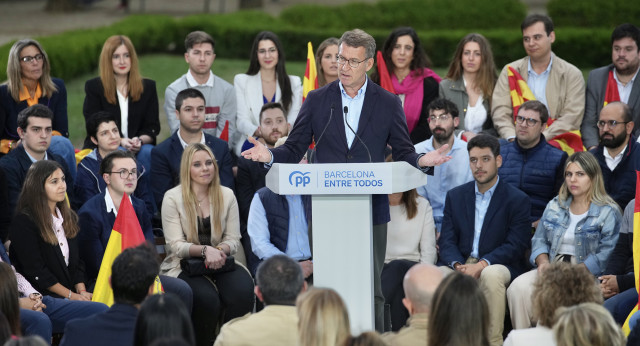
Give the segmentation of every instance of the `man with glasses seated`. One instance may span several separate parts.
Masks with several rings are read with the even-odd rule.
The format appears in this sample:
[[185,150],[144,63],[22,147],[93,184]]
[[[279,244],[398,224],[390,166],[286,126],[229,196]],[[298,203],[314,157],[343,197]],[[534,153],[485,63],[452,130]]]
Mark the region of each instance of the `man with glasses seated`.
[[[87,287],[92,290],[97,278],[105,251],[124,195],[128,195],[134,209],[145,239],[152,244],[155,244],[151,223],[151,217],[146,208],[144,202],[132,195],[136,188],[139,175],[138,167],[134,154],[128,151],[115,150],[105,156],[101,161],[99,173],[106,186],[101,192],[88,200],[78,212],[79,222],[81,231],[78,236],[80,256],[84,263]],[[174,293],[181,297],[190,311],[192,304],[192,291],[186,283],[179,279],[161,275],[160,278],[165,291]]]
[[[121,137],[114,116],[110,113],[101,111],[88,118],[86,122],[86,134],[97,147],[82,159],[77,168],[78,172],[75,182],[74,193],[79,208],[87,201],[94,196],[103,192],[106,188],[105,181],[99,173],[100,164],[106,155],[120,148],[120,141]],[[132,195],[144,201],[149,215],[153,215],[155,211],[155,202],[146,182],[149,178],[149,173],[142,165],[138,163],[137,168],[139,175],[139,183]]]
[[634,198],[636,182],[635,170],[640,170],[640,148],[632,134],[634,124],[630,107],[626,104],[618,101],[609,103],[601,110],[597,124],[599,131],[599,139],[600,143],[598,147],[590,151],[597,159],[601,168],[606,191],[618,204],[623,211],[629,201]]
[[521,190],[529,196],[531,201],[531,224],[534,229],[542,215],[547,203],[557,195],[563,182],[564,166],[567,157],[566,153],[548,144],[543,134],[546,128],[549,115],[546,105],[539,101],[533,100],[522,103],[515,120],[516,137],[514,141],[501,143],[501,155],[503,159],[503,164],[499,171],[500,178]]

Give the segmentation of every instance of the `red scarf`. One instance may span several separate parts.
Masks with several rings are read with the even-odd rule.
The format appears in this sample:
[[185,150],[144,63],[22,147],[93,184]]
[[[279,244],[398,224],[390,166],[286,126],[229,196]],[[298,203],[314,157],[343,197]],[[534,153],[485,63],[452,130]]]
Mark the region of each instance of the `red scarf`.
[[409,132],[410,134],[418,122],[422,109],[422,105],[424,94],[424,87],[423,80],[426,78],[432,77],[439,83],[442,79],[435,72],[427,68],[423,68],[421,75],[418,70],[414,70],[401,82],[399,82],[395,74],[391,74],[392,83],[397,95],[398,94],[405,94],[404,105],[404,110],[406,117]]

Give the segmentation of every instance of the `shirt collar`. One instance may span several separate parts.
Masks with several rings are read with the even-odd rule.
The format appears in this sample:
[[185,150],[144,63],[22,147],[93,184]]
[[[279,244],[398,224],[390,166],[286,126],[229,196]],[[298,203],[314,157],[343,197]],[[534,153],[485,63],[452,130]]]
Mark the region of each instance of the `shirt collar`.
[[[636,72],[632,78],[626,85],[633,84],[637,76],[639,71],[640,71],[640,68],[636,70]],[[620,84],[622,84],[619,80],[617,76],[617,70],[614,66],[614,71],[613,75],[616,82]]]
[[[365,78],[365,82],[361,88],[359,89],[357,95],[352,99],[356,99],[362,97],[366,91],[366,90],[368,83],[368,78],[369,77]],[[338,83],[338,84],[342,94],[345,98],[346,97],[352,98],[346,92],[341,82]]]
[[[32,157],[29,153],[26,149],[24,150],[27,155],[33,164],[34,163],[38,161],[39,160],[36,160],[33,156]],[[45,154],[43,160],[47,160],[48,158],[47,152],[45,150]]]
[[628,143],[615,157],[612,157],[609,153],[606,147],[603,147],[603,153],[604,157],[613,160],[615,160],[623,156],[625,153],[628,146]]
[[549,73],[552,67],[554,55],[555,54],[551,53],[550,60],[548,67],[542,73],[538,74],[533,70],[530,57],[528,60],[528,72],[529,74],[533,74],[537,76],[541,76]]
[[493,186],[483,194],[479,192],[477,184],[477,182],[474,184],[475,192],[476,195],[486,195],[488,192],[488,196],[491,198],[495,190],[499,183],[499,175],[498,178]]
[[203,86],[214,87],[214,76],[211,70],[210,72],[208,80],[203,84],[199,84],[192,75],[191,70],[188,70],[187,74],[186,75],[187,83],[191,86]]
[[[186,143],[182,138],[180,134],[180,130],[179,128],[176,132],[180,142],[184,150],[188,145],[188,143]],[[204,131],[201,131],[201,138],[200,143],[202,144],[206,144],[205,138]]]
[[105,192],[105,198],[106,212],[108,213],[113,212],[116,217],[118,212],[110,195],[108,187],[107,190]]
[[19,98],[21,102],[26,100],[28,101],[28,105],[30,106],[38,102],[39,99],[42,95],[41,86],[40,88],[40,83],[38,83],[36,89],[35,94],[33,99],[32,99],[27,87],[24,84],[19,94]]

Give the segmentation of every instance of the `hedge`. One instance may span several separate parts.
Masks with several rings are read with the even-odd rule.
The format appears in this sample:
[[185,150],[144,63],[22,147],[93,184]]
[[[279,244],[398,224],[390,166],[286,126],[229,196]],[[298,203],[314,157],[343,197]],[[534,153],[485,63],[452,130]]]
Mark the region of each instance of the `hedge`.
[[[276,32],[282,40],[287,60],[302,61],[306,59],[306,42],[311,41],[315,48],[324,39],[331,36],[339,37],[343,31],[356,26],[336,25],[320,13],[332,7],[300,5],[286,11],[279,19],[259,11],[242,11],[231,14],[217,15],[196,15],[178,19],[159,15],[141,15],[131,16],[110,26],[91,30],[77,30],[37,39],[43,44],[50,58],[53,75],[65,79],[69,79],[96,69],[102,44],[110,35],[121,34],[131,37],[138,54],[155,53],[184,53],[184,36],[194,30],[202,30],[211,34],[216,40],[216,53],[223,58],[248,59],[252,40],[258,32],[266,29]],[[464,29],[459,27],[469,26],[468,22],[452,25],[457,30],[443,29],[424,29],[425,26],[443,26],[454,17],[436,6],[441,0],[424,0],[440,13],[441,21],[436,21],[433,14],[423,13],[430,23],[424,23],[418,33],[435,66],[447,67],[458,42],[463,36],[472,31],[480,32],[490,40],[498,68],[511,61],[524,56],[519,25],[522,15],[514,16],[519,23],[503,29]],[[609,28],[559,28],[556,32],[557,41],[553,46],[558,55],[580,67],[594,67],[610,63]],[[409,9],[416,9],[423,0],[385,1],[375,4],[350,4],[338,7],[346,12],[367,8],[392,10],[393,4],[416,4]],[[381,47],[391,29],[382,27],[387,16],[382,15],[379,22],[368,25],[357,25],[367,30]],[[301,8],[313,8],[318,12],[317,25],[309,25],[294,16]],[[0,47],[0,66],[5,66],[12,42]],[[409,18],[409,13],[402,17],[397,7],[392,18]],[[0,80],[6,80],[6,70],[1,70]],[[511,0],[495,0],[505,4],[515,2]],[[449,5],[454,9],[459,9],[456,1]],[[362,18],[370,18],[369,13]]]
[[550,0],[547,5],[548,12],[557,27],[580,27],[591,28],[596,27],[612,29],[618,25],[626,22],[638,25],[638,21],[640,17],[640,7],[638,3],[634,1],[624,0],[581,0],[577,1],[557,0]]

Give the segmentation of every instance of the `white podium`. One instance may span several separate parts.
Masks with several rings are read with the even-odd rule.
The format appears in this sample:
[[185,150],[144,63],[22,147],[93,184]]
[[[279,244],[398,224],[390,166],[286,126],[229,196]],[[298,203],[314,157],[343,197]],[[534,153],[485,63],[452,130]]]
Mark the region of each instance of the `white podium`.
[[315,164],[274,164],[266,176],[266,186],[277,194],[312,195],[312,235],[314,274],[314,285],[320,287],[329,287],[335,289],[345,301],[349,312],[352,333],[357,334],[367,330],[374,330],[373,284],[372,221],[372,194],[388,194],[405,191],[427,184],[427,175],[405,162],[387,163]]

